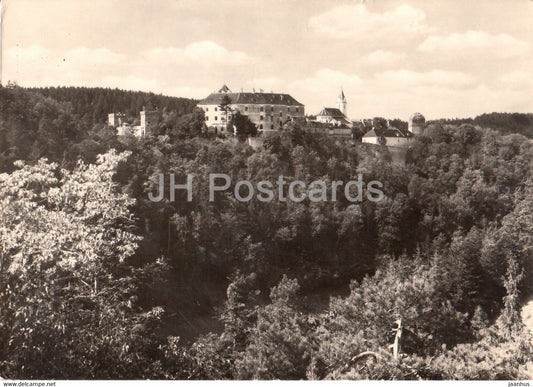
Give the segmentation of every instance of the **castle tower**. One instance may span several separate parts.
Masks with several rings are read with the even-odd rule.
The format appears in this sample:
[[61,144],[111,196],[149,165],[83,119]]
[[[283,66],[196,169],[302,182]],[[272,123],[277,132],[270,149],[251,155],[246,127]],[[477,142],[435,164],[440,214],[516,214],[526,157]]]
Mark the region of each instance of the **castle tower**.
[[425,127],[425,118],[422,114],[417,112],[413,114],[409,120],[409,123],[408,130],[415,135],[418,135],[423,134]]
[[159,112],[155,111],[147,111],[145,106],[140,113],[140,137],[144,136],[148,134],[152,134],[154,127],[157,125],[159,117]]
[[125,113],[119,113],[121,112],[117,113],[109,113],[108,116],[108,125],[114,128],[121,126],[122,124],[126,122],[126,117]]
[[344,94],[342,89],[341,88],[341,92],[337,100],[336,108],[337,107],[347,118],[347,102]]

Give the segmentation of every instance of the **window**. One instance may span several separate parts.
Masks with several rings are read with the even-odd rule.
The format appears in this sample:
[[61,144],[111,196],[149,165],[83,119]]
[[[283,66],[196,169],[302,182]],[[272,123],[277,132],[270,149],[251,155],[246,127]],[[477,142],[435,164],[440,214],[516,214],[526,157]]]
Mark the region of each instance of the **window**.
[[259,128],[262,129],[263,129],[263,124],[260,124]]
[[281,118],[283,114],[280,110],[280,114],[279,114]]
[[209,109],[207,106],[205,111],[207,111],[205,112],[209,111]]
[[206,121],[209,121],[209,117],[207,116],[205,117]]
[[264,111],[264,107],[262,105],[260,108],[261,113],[262,112]]
[[271,107],[271,112],[275,111],[274,110],[274,109],[275,108]]
[[264,117],[261,115],[260,118],[260,120],[263,120]]
[[283,124],[282,120],[279,121],[280,127],[284,125]]
[[299,108],[295,108],[295,112],[299,112]]
[[248,111],[248,107],[245,107],[245,111]]
[[221,117],[221,121],[225,121],[225,118],[223,117]]
[[218,118],[216,115],[214,118],[215,122]]
[[214,110],[217,111],[217,107],[215,107]]
[[272,129],[274,129],[274,125],[272,123],[271,128]]

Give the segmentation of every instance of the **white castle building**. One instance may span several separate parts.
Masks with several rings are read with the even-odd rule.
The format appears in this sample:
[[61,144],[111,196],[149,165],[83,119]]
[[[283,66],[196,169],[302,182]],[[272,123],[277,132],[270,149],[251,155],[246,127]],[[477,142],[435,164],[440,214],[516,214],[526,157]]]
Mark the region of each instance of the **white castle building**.
[[[293,118],[305,117],[305,106],[288,94],[274,93],[266,93],[261,90],[258,92],[233,92],[225,85],[220,89],[199,102],[197,106],[205,111],[205,122],[207,126],[223,133],[226,131],[227,122],[231,120],[232,116],[232,112],[238,111],[242,114],[247,116],[257,127],[258,131],[265,131],[281,129],[285,123]],[[227,112],[220,108],[225,97],[229,98],[229,103],[230,110]]]

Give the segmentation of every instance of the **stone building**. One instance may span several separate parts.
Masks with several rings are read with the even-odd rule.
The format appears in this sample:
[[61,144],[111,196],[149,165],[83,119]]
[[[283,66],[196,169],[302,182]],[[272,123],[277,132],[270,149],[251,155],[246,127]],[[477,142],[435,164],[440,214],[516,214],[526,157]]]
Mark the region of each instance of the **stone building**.
[[[217,132],[226,133],[226,123],[231,120],[232,112],[238,111],[242,114],[247,116],[257,127],[258,131],[280,130],[285,123],[293,118],[301,117],[305,117],[305,110],[304,105],[297,101],[291,96],[287,94],[275,93],[266,93],[261,90],[258,92],[233,92],[225,85],[216,92],[211,94],[199,102],[197,106],[203,110],[205,114],[205,122],[208,128],[214,128]],[[220,106],[225,96],[229,97],[231,110],[227,113],[220,108]]]
[[119,113],[121,112],[115,113],[116,112],[112,113],[108,113],[108,125],[112,127],[116,128],[123,125],[126,121],[126,114],[124,113]]
[[110,113],[108,116],[108,125],[116,129],[118,136],[131,135],[138,137],[143,137],[150,134],[153,134],[155,128],[156,128],[160,118],[160,113],[157,111],[147,111],[145,106],[143,109],[140,113],[140,125],[133,126],[126,121],[126,115],[123,113]]
[[148,134],[152,134],[158,123],[160,118],[160,113],[157,111],[147,111],[145,106],[140,113],[140,138]]

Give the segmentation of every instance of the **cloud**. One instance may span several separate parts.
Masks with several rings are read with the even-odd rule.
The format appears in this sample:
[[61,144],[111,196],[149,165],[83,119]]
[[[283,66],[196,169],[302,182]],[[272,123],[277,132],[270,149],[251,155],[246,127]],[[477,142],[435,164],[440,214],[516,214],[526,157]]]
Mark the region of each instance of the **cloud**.
[[2,77],[15,79],[21,84],[36,85],[43,81],[50,82],[57,79],[62,79],[62,84],[82,84],[86,81],[90,81],[93,77],[83,78],[89,74],[98,74],[103,73],[112,67],[119,66],[126,61],[126,57],[105,48],[90,48],[81,46],[62,52],[55,52],[45,47],[37,45],[23,47],[13,47],[6,50],[3,60]]
[[155,48],[144,52],[141,56],[145,59],[166,63],[183,63],[192,62],[203,65],[241,65],[249,63],[251,59],[246,53],[239,51],[232,51],[210,40],[206,40],[191,43],[183,48],[175,47]]
[[519,70],[511,72],[501,75],[498,79],[502,86],[515,89],[527,89],[531,90],[533,87],[533,72],[519,71]]
[[99,82],[101,86],[115,88],[138,91],[149,91],[156,92],[160,91],[157,88],[158,82],[154,79],[147,79],[136,76],[130,75],[128,76],[107,76],[103,78]]
[[407,57],[405,53],[397,53],[389,51],[377,50],[365,56],[360,59],[360,63],[365,65],[376,66],[385,66],[393,64],[403,60]]
[[495,35],[482,31],[473,31],[472,30],[462,33],[455,33],[445,36],[430,36],[417,47],[421,51],[431,53],[436,53],[443,52],[447,54],[469,54],[478,56],[483,55],[492,57],[496,56],[505,57],[509,57],[521,55],[528,51],[529,47],[528,43],[515,38],[507,34],[501,34]]
[[421,10],[408,5],[401,5],[388,12],[380,13],[369,12],[365,5],[342,5],[334,8],[320,15],[316,16],[310,18],[308,24],[310,29],[329,37],[341,39],[346,38],[361,38],[368,39],[380,36],[393,36],[411,34],[424,31],[427,27],[424,22],[426,17],[425,13]]
[[217,64],[223,64],[234,65],[247,63],[250,59],[247,54],[239,51],[230,51],[223,47],[212,41],[206,40],[207,41],[194,42],[185,47],[184,51],[185,55],[188,59],[200,62],[213,62]]
[[213,90],[208,88],[184,86],[170,87],[165,86],[162,90],[162,94],[187,98],[192,98],[199,99],[203,98],[207,96],[215,90]]
[[299,102],[306,103],[303,101],[311,101],[311,104],[305,108],[307,113],[312,114],[316,114],[323,106],[336,106],[334,105],[342,87],[344,91],[357,92],[362,89],[363,80],[357,74],[350,74],[340,71],[327,68],[324,68],[317,71],[310,76],[300,80],[296,80],[288,84],[284,89],[292,94]]
[[340,89],[342,87],[348,87],[359,86],[362,81],[360,77],[354,74],[348,74],[341,71],[325,68],[317,71],[311,76],[302,80],[293,81],[289,86],[292,88],[302,89],[312,93],[319,93],[330,88]]
[[111,65],[120,63],[126,60],[126,56],[122,54],[116,53],[106,48],[97,48],[93,49],[87,47],[81,46],[67,51],[64,55],[63,62],[70,62],[76,65],[86,66],[103,65]]
[[13,61],[21,62],[28,63],[26,62],[45,61],[49,61],[52,55],[52,51],[42,46],[38,45],[33,45],[25,47],[18,47],[20,46],[10,48],[5,51],[5,57]]
[[[397,117],[408,118],[413,111],[423,110],[431,116],[445,116],[447,111],[453,106],[457,109],[457,114],[472,111],[479,106],[483,106],[488,101],[480,97],[482,92],[478,90],[478,79],[466,73],[436,69],[428,71],[416,71],[405,69],[385,71],[372,75],[366,76],[324,68],[305,78],[291,82],[286,88],[295,98],[306,104],[306,111],[310,114],[316,113],[325,106],[334,108],[341,86],[348,100],[348,113],[351,118],[363,118],[375,116]],[[469,99],[470,92],[477,97],[473,100]],[[512,102],[518,99],[512,95]],[[491,109],[494,104],[491,97]]]
[[[107,48],[94,48],[79,46],[64,50],[52,50],[42,45],[20,46],[5,49],[2,66],[2,78],[4,82],[15,81],[22,86],[59,86],[118,87],[123,89],[162,92],[172,95],[198,98],[206,95],[212,90],[197,85],[205,85],[205,66],[224,65],[231,69],[237,68],[241,64],[249,63],[252,59],[240,51],[231,51],[211,41],[198,41],[181,48],[175,47],[157,48],[128,56],[122,53],[113,51]],[[176,71],[176,65],[181,64],[190,70],[186,72]],[[196,86],[193,79],[196,75]]]
[[376,75],[375,78],[383,84],[387,84],[393,88],[414,87],[441,86],[456,88],[472,86],[475,82],[476,79],[472,76],[461,72],[440,70],[433,70],[426,72],[418,72],[410,70],[390,70]]

